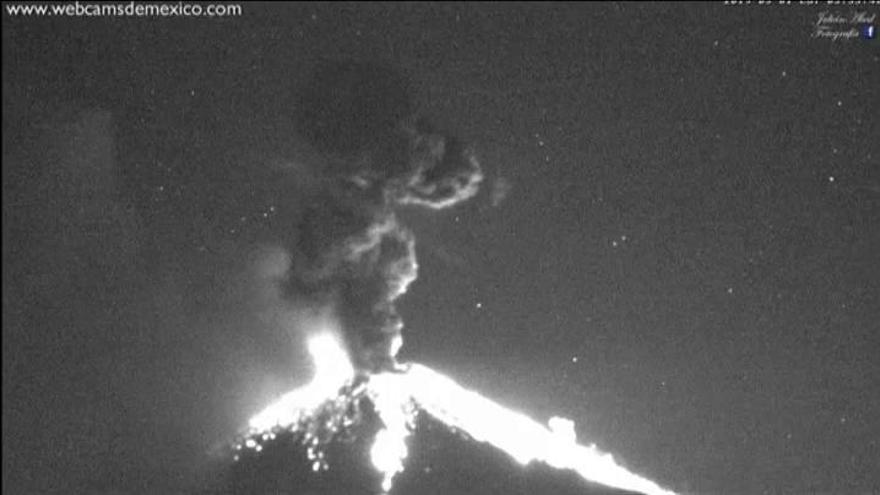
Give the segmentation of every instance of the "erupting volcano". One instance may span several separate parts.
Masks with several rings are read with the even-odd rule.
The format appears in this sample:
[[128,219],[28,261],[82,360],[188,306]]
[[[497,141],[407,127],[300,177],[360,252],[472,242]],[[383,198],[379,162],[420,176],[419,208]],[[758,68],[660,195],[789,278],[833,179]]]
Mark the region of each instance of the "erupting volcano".
[[537,464],[577,474],[586,483],[648,494],[672,494],[651,481],[626,470],[594,446],[577,445],[572,421],[553,417],[547,427],[461,386],[449,378],[420,364],[397,362],[403,324],[394,304],[417,275],[414,235],[399,222],[396,210],[407,205],[437,209],[449,208],[475,195],[484,176],[472,151],[413,116],[405,81],[392,71],[375,65],[346,62],[323,66],[304,93],[300,106],[301,131],[326,166],[311,199],[294,215],[289,236],[281,242],[291,261],[279,284],[286,301],[329,316],[305,328],[315,371],[312,382],[287,394],[253,417],[234,454],[237,461],[246,463],[281,444],[300,446],[314,475],[351,467],[333,465],[339,447],[368,455],[377,476],[375,487],[359,486],[348,492],[398,492],[398,481],[405,484],[413,431],[439,427],[501,452],[522,466]]
[[419,423],[420,415],[474,441],[486,443],[510,456],[523,467],[536,461],[556,469],[572,470],[585,481],[623,490],[653,495],[669,495],[673,493],[617,464],[611,455],[600,452],[596,447],[577,445],[572,422],[563,418],[552,417],[548,427],[462,387],[446,376],[416,363],[404,365],[402,370],[356,376],[338,343],[329,332],[312,337],[309,347],[315,361],[315,377],[310,383],[289,393],[251,419],[248,432],[235,447],[235,459],[256,455],[280,437],[296,443],[306,450],[313,472],[330,470],[326,453],[337,442],[353,442],[350,436],[355,432],[362,434],[367,416],[372,416],[373,439],[369,451],[370,461],[381,477],[382,492],[392,491],[395,477],[405,470],[408,453],[407,440]]

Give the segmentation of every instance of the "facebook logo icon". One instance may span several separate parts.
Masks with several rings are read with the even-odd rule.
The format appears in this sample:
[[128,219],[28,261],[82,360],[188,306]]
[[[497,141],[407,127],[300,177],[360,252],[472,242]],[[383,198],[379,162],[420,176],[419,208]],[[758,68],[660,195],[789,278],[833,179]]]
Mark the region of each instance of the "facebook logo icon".
[[870,24],[863,25],[861,30],[862,38],[866,40],[870,40],[875,39],[876,34],[876,30],[874,25]]

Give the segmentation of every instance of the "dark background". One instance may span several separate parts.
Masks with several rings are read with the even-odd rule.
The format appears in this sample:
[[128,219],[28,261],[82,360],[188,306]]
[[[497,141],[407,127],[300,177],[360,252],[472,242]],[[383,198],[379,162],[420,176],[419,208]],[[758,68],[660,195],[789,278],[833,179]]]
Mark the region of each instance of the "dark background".
[[407,324],[402,358],[425,362],[505,404],[544,420],[553,413],[575,419],[582,442],[595,443],[635,471],[684,493],[869,493],[878,491],[880,387],[878,276],[880,244],[880,128],[880,41],[813,39],[818,12],[853,13],[852,7],[681,5],[444,4],[244,6],[242,17],[153,19],[15,18],[3,13],[3,491],[13,493],[166,493],[185,488],[230,436],[276,395],[308,379],[309,366],[266,282],[280,255],[267,239],[289,227],[280,211],[304,185],[297,169],[311,160],[294,134],[297,93],[319,60],[345,58],[392,64],[411,80],[418,109],[474,145],[488,174],[483,193],[466,205],[438,213],[403,212],[418,238],[420,277],[400,303]]

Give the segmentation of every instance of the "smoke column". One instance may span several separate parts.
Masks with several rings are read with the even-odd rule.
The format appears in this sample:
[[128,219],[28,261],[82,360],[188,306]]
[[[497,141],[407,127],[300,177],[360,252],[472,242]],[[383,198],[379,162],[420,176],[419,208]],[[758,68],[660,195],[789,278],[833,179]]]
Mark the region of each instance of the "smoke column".
[[418,274],[413,233],[401,225],[394,210],[401,205],[414,205],[434,209],[448,208],[475,195],[484,176],[474,156],[455,139],[444,136],[414,116],[406,81],[394,71],[381,65],[347,61],[323,64],[301,95],[297,113],[300,132],[323,158],[325,179],[320,190],[307,203],[284,246],[292,255],[292,262],[282,284],[285,296],[295,301],[333,309],[341,325],[345,343],[358,371],[370,373],[395,369],[403,324],[394,304]]
[[653,495],[674,495],[651,481],[625,469],[595,447],[578,445],[570,422],[557,418],[547,427],[463,387],[443,375],[416,363],[398,364],[395,357],[400,345],[403,324],[394,304],[418,275],[413,234],[399,223],[395,210],[405,204],[441,210],[474,196],[483,178],[478,162],[460,143],[433,130],[428,124],[413,117],[405,82],[393,71],[377,65],[347,62],[324,65],[303,94],[299,105],[300,131],[310,142],[325,170],[305,200],[301,199],[298,219],[283,243],[292,260],[283,279],[283,292],[293,305],[332,311],[345,343],[339,341],[329,332],[315,332],[309,339],[309,351],[316,365],[313,381],[290,392],[250,419],[246,439],[235,446],[237,460],[274,439],[275,433],[287,429],[300,435],[314,472],[329,469],[323,450],[358,417],[361,401],[370,403],[381,424],[369,452],[374,467],[383,475],[382,491],[390,492],[395,476],[403,471],[408,453],[407,438],[414,429],[418,412],[423,411],[455,431],[462,431],[478,441],[490,443],[524,465],[538,461],[558,469],[572,470],[586,480]]

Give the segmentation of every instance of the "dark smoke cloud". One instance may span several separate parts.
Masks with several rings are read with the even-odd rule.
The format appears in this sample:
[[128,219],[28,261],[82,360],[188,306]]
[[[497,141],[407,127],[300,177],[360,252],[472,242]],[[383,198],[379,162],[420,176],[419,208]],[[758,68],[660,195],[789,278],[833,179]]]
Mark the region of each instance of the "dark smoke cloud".
[[286,247],[292,254],[293,262],[283,285],[288,298],[334,308],[342,326],[346,342],[359,370],[370,371],[395,368],[395,355],[401,343],[402,320],[394,305],[417,275],[414,235],[400,223],[394,210],[403,204],[439,209],[449,207],[476,194],[483,175],[476,159],[461,142],[437,132],[426,121],[415,118],[406,79],[386,66],[354,62],[324,63],[302,94],[298,107],[299,132],[324,156],[326,183],[306,206]]

